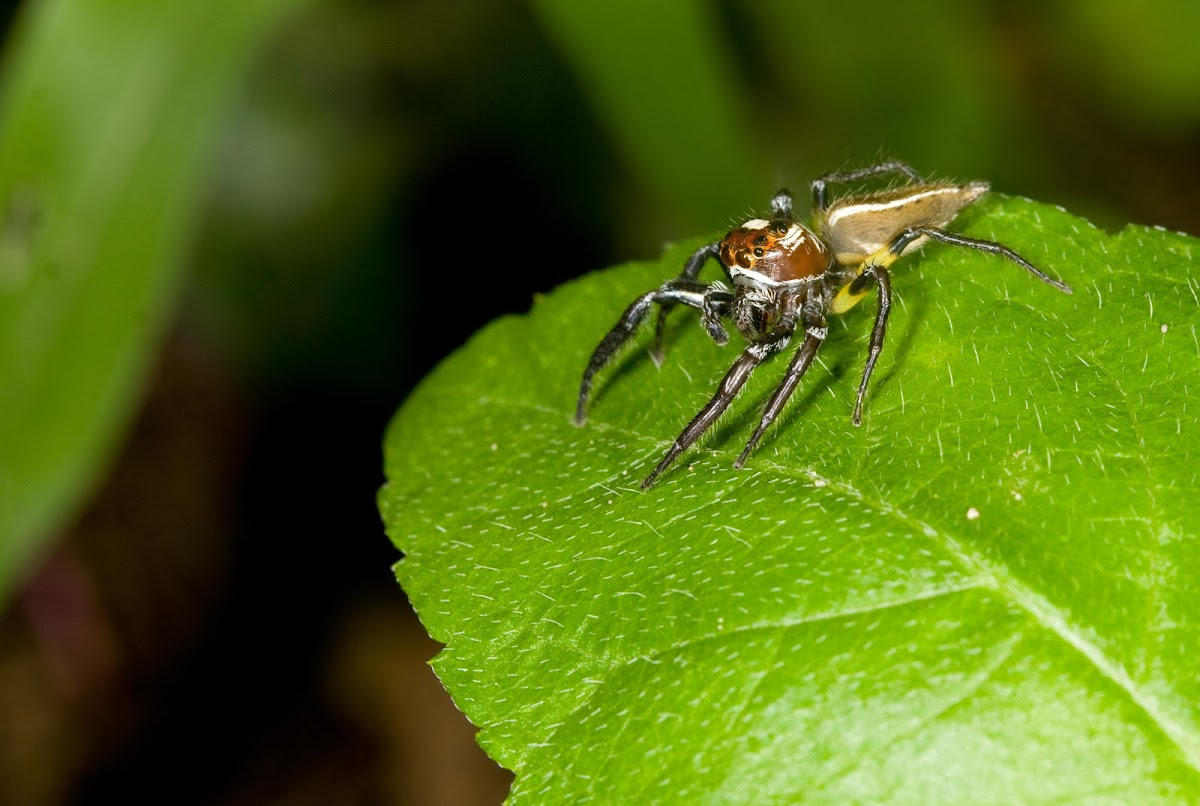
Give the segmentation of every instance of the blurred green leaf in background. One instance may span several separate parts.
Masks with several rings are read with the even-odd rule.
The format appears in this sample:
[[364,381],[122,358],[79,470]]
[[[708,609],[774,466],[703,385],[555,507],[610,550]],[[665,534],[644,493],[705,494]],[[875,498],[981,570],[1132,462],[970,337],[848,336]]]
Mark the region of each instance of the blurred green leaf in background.
[[537,0],[531,5],[605,127],[653,197],[685,212],[683,232],[706,226],[710,216],[744,212],[763,183],[791,183],[838,168],[895,156],[951,177],[982,176],[1037,198],[1049,193],[1107,224],[1116,225],[1129,217],[1181,227],[1188,216],[1178,205],[1200,196],[1195,184],[1181,181],[1180,169],[1196,166],[1195,130],[1200,113],[1200,78],[1196,50],[1187,44],[1200,10],[1185,0],[1154,0],[1135,6],[1114,2],[1054,4],[943,1],[799,4],[781,0],[657,4],[648,18],[629,3],[594,5],[555,0]]
[[0,140],[0,415],[0,600],[4,597],[96,482],[124,431],[172,307],[219,128],[237,96],[247,67],[270,35],[302,0],[250,0],[216,8],[183,0],[149,3],[75,3],[52,0],[25,6],[7,55]]

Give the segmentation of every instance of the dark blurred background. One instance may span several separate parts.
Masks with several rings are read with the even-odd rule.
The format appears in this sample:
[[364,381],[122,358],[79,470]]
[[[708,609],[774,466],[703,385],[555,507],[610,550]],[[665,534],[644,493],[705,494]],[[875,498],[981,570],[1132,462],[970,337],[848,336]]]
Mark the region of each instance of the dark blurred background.
[[187,280],[129,426],[87,504],[36,565],[0,619],[0,802],[498,804],[511,780],[473,744],[473,733],[424,664],[435,652],[390,574],[397,555],[383,534],[373,497],[382,482],[380,444],[387,420],[422,376],[488,320],[528,309],[532,295],[614,262],[656,256],[667,240],[721,230],[763,204],[780,183],[801,192],[817,173],[894,156],[936,176],[990,179],[997,190],[1063,205],[1111,229],[1129,221],[1200,233],[1200,7],[1193,2],[1089,0],[1055,3],[948,0],[814,4],[775,0],[591,4],[562,1],[327,0],[291,19],[256,56],[206,176],[203,212],[189,254]]

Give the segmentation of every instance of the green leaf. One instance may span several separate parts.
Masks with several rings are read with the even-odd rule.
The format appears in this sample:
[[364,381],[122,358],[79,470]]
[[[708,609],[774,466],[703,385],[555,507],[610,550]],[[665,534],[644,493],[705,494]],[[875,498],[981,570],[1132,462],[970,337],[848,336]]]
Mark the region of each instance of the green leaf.
[[182,258],[199,207],[204,173],[222,120],[236,96],[249,61],[288,12],[305,0],[246,0],[216,8],[189,0],[160,0],[140,3],[47,1],[24,5],[8,55],[0,129],[0,602],[82,498],[118,442],[170,308]]
[[482,729],[478,740],[499,763],[518,772],[511,802],[965,803],[1194,802],[1200,797],[1200,513],[1196,506],[1200,361],[1196,239],[1134,226],[1111,237],[1065,211],[1017,199],[990,196],[960,222],[964,233],[1005,242],[1076,289],[1066,296],[1000,259],[935,244],[895,266],[896,307],[861,429],[849,421],[874,310],[870,300],[835,320],[819,360],[743,472],[731,468],[788,358],[765,363],[713,435],[643,494],[637,485],[713,389],[739,347],[716,348],[684,312],[672,315],[666,364],[658,370],[639,346],[603,375],[585,428],[570,421],[579,377],[590,351],[632,297],[673,275],[696,242],[673,246],[659,262],[632,264],[583,277],[536,301],[530,314],[499,319],[436,370],[401,409],[386,438],[387,484],[379,499],[390,536],[405,555],[397,574],[432,636],[447,645],[433,665],[458,705]]

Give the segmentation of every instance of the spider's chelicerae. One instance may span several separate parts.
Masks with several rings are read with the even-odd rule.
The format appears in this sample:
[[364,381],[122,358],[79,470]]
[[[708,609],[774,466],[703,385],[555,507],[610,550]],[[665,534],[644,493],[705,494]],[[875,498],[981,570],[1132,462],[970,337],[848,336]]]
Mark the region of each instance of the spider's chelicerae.
[[[636,299],[597,346],[582,376],[575,421],[582,425],[593,377],[637,330],[655,304],[660,307],[651,355],[661,364],[665,313],[679,303],[697,309],[706,332],[720,346],[730,338],[721,320],[728,316],[748,343],[720,383],[715,394],[684,429],[641,486],[645,489],[713,424],[738,394],[753,370],[769,356],[785,348],[798,330],[804,336],[783,378],[766,405],[759,424],[734,466],[741,468],[769,425],[773,422],[807,370],[828,333],[826,314],[847,312],[875,286],[880,290],[879,305],[853,413],[853,424],[860,425],[865,391],[884,342],[891,303],[890,265],[901,256],[917,250],[930,239],[1003,257],[1065,293],[1071,293],[1070,286],[1048,275],[1002,244],[968,237],[942,229],[990,188],[986,182],[927,182],[905,163],[890,161],[859,170],[826,174],[812,183],[815,230],[793,219],[791,194],[781,190],[771,201],[770,217],[750,219],[715,243],[705,245],[692,254],[678,277]],[[905,184],[891,189],[830,200],[827,186],[891,174],[902,176]],[[732,285],[700,282],[697,277],[709,258],[717,259]]]

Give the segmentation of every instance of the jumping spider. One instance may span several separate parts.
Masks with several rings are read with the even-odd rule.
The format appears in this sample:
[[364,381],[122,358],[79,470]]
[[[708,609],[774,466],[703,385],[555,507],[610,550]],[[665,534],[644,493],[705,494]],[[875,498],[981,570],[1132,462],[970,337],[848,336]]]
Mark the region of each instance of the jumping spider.
[[[879,305],[853,413],[853,423],[860,426],[865,391],[884,342],[891,301],[890,265],[901,256],[918,250],[930,239],[1003,257],[1067,294],[1073,290],[1066,284],[1048,275],[1004,245],[943,230],[959,212],[989,191],[987,182],[955,183],[926,181],[904,162],[890,161],[859,170],[829,173],[811,183],[816,231],[794,220],[790,193],[780,190],[771,201],[770,219],[752,218],[727,234],[721,241],[703,246],[689,257],[679,277],[636,298],[595,349],[584,373],[578,397],[576,423],[582,426],[593,377],[636,331],[654,305],[660,306],[651,355],[661,365],[665,314],[678,303],[698,309],[705,332],[720,346],[730,338],[721,320],[727,316],[749,343],[719,384],[717,392],[684,429],[641,486],[645,489],[713,424],[735,398],[755,368],[769,356],[785,348],[798,329],[805,335],[784,377],[766,405],[760,423],[733,466],[741,468],[769,425],[774,421],[813,360],[828,333],[826,313],[842,314],[855,305],[876,285],[880,289]],[[904,185],[879,192],[829,199],[828,184],[853,182],[889,173],[904,176]],[[717,258],[733,287],[698,281],[697,276],[709,258]]]

